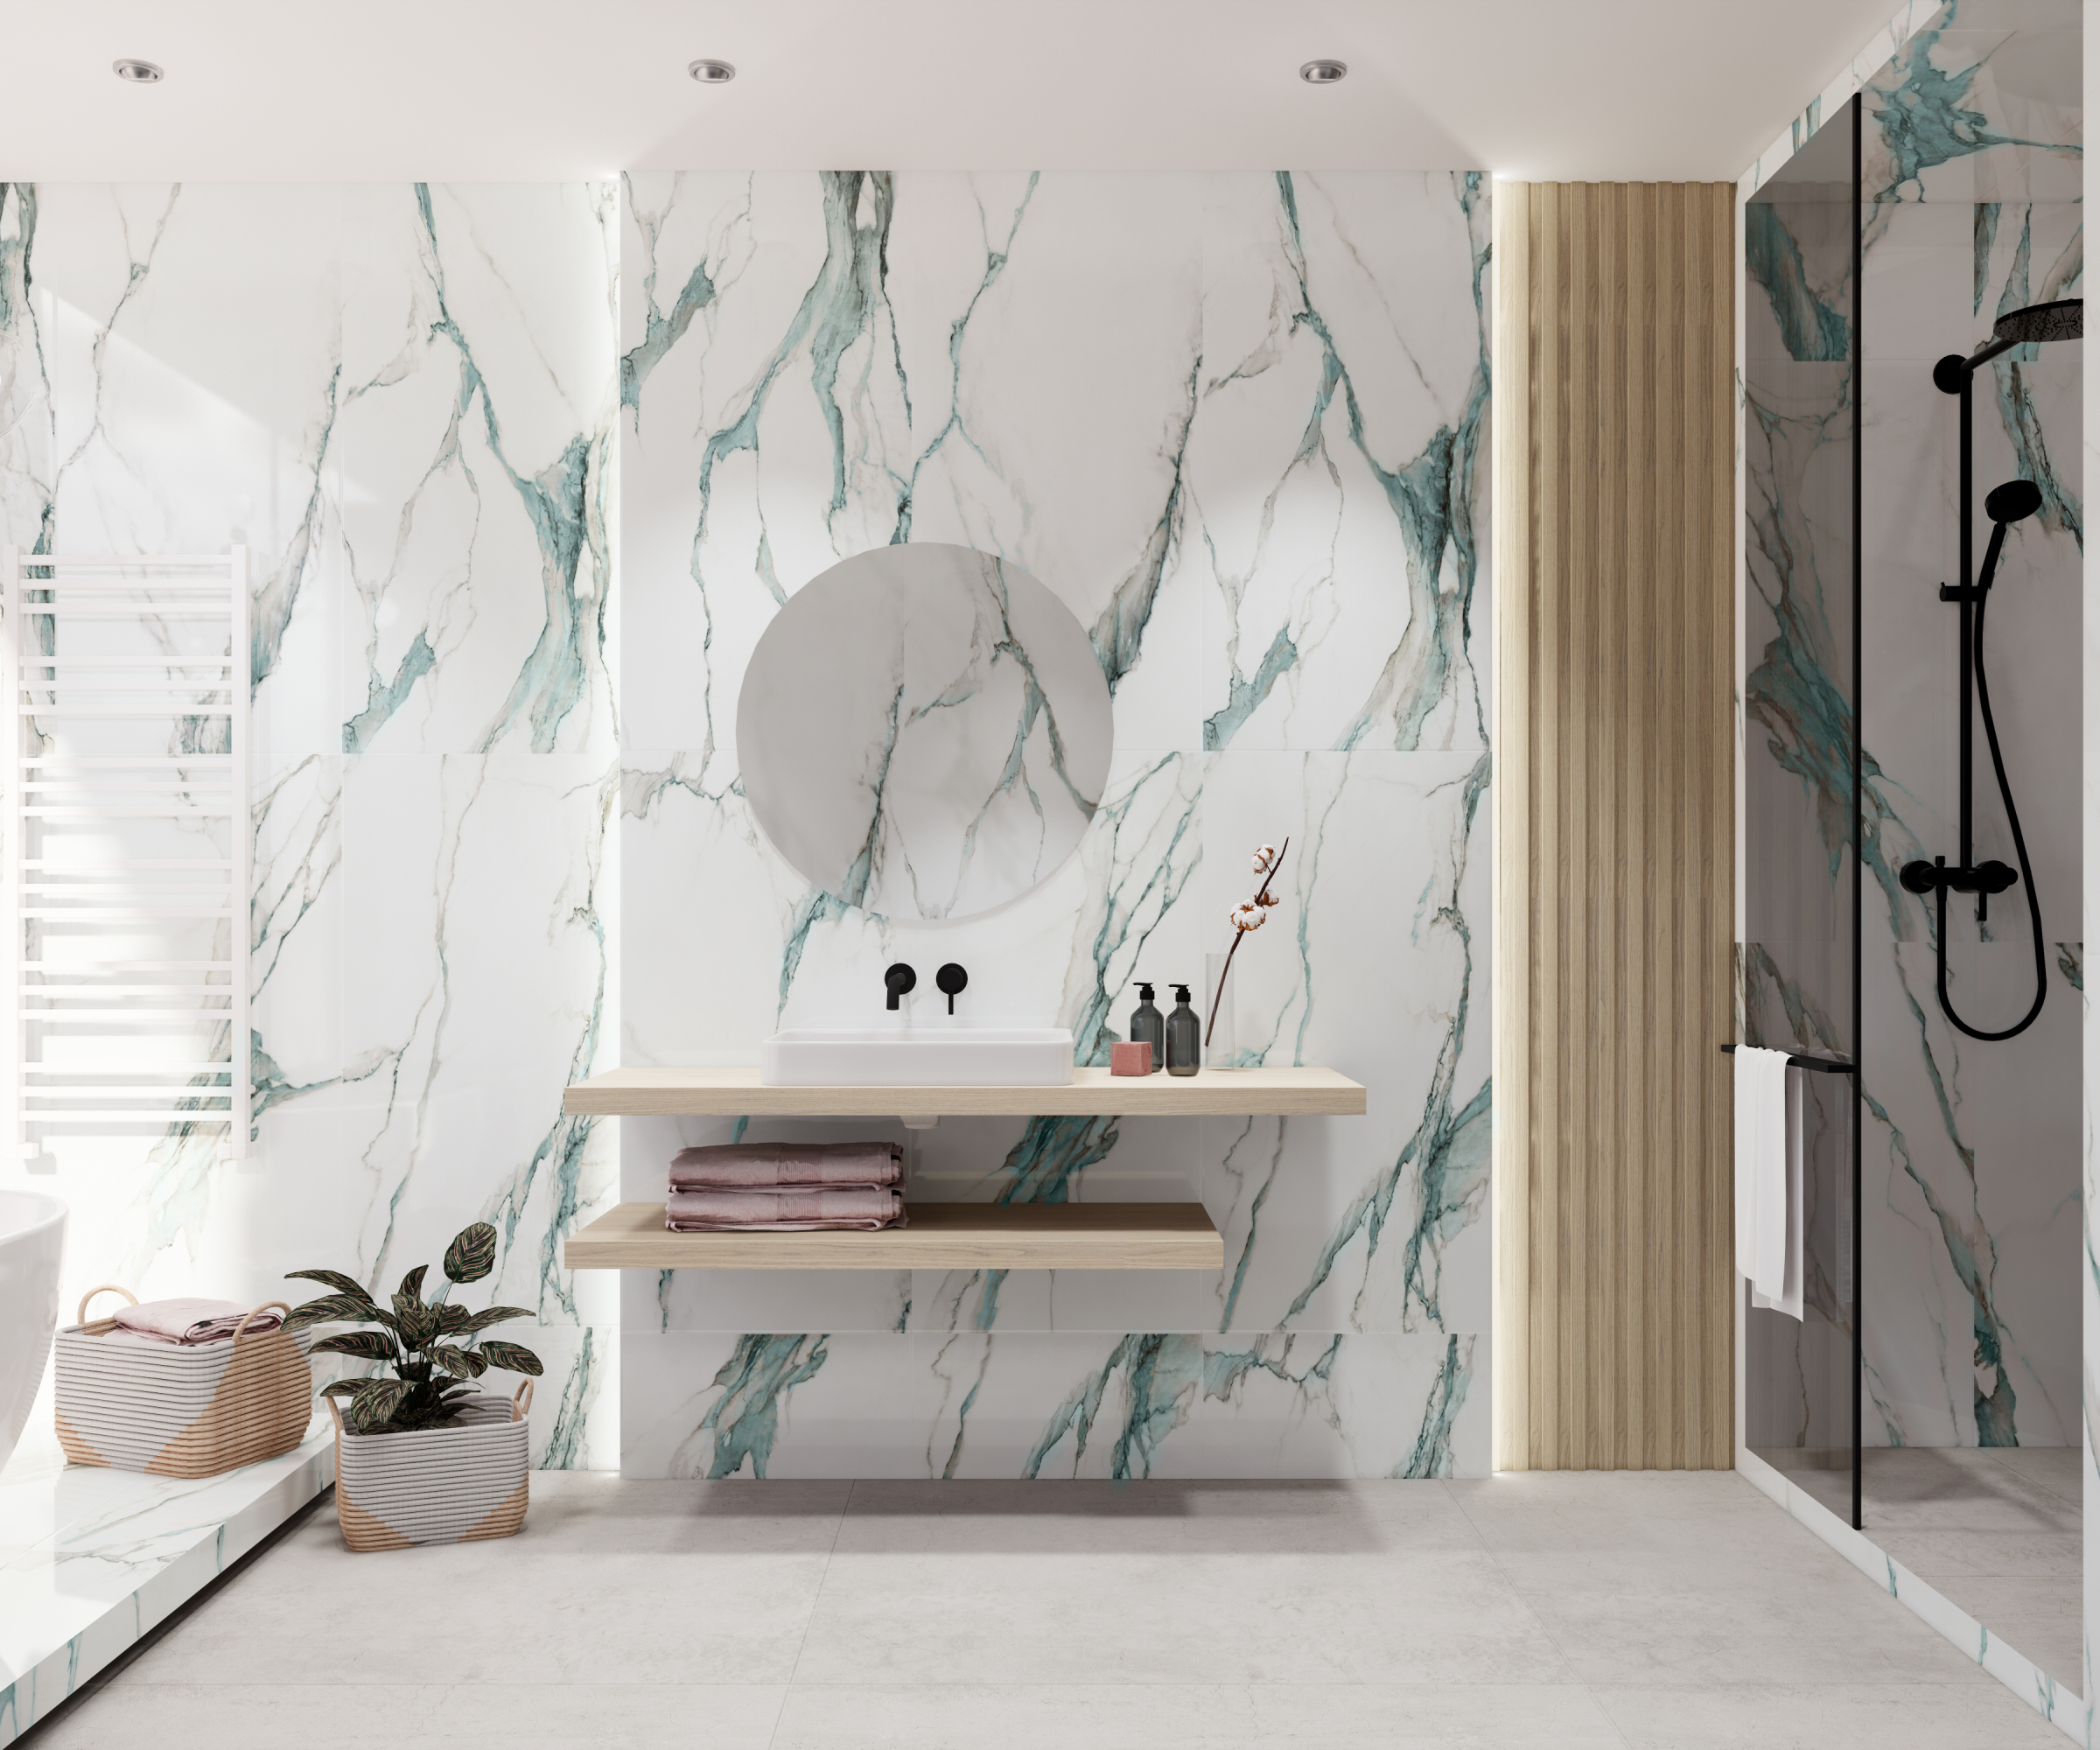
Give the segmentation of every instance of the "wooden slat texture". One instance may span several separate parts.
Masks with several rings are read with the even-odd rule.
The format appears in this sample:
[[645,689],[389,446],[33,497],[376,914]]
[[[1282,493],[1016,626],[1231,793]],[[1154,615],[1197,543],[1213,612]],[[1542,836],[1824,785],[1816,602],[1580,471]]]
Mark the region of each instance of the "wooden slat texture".
[[1222,1269],[1222,1239],[1201,1203],[908,1204],[906,1227],[876,1231],[680,1234],[666,1231],[662,1203],[621,1203],[569,1237],[564,1248],[567,1269],[751,1269],[963,1270],[987,1269]]
[[567,1088],[563,1108],[566,1114],[673,1116],[1138,1116],[1362,1115],[1368,1110],[1365,1088],[1330,1069],[1309,1067],[1200,1071],[1192,1076],[1112,1077],[1105,1068],[1075,1068],[1071,1083],[1054,1086],[933,1087],[767,1087],[755,1068],[679,1068],[616,1069]]
[[1732,1462],[1729,1081],[1717,1045],[1731,1036],[1733,186],[1502,183],[1495,186],[1498,467],[1495,493],[1497,766],[1496,1466],[1504,1468],[1718,1468]]

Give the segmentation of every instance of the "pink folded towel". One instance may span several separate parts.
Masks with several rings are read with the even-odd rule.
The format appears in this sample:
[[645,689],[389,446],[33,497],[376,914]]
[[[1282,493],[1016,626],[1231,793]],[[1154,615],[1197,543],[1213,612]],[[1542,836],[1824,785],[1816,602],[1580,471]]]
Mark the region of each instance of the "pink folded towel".
[[786,1190],[673,1192],[666,1203],[667,1227],[673,1231],[801,1231],[822,1228],[876,1229],[904,1223],[902,1195],[887,1187],[805,1188]]
[[668,1187],[675,1193],[708,1189],[754,1190],[791,1186],[878,1186],[896,1184],[902,1177],[901,1150],[892,1143],[865,1142],[841,1144],[793,1143],[712,1145],[683,1149],[671,1160]]
[[[130,1335],[171,1344],[195,1346],[230,1340],[249,1307],[220,1299],[179,1298],[145,1302],[120,1308],[114,1317],[117,1328]],[[272,1309],[257,1312],[248,1323],[243,1335],[276,1329],[283,1322],[283,1313]]]

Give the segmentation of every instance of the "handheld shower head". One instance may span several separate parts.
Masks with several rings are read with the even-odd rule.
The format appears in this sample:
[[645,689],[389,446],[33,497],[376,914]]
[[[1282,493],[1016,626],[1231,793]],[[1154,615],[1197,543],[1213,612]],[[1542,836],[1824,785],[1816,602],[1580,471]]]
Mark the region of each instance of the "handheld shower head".
[[2042,495],[2038,486],[2030,480],[2021,479],[2006,482],[1993,490],[1985,497],[1984,507],[1987,516],[2000,528],[2031,516],[2042,508]]
[[2008,312],[1995,320],[1992,340],[1967,358],[1950,354],[1936,362],[1933,372],[1935,385],[1946,394],[1960,394],[1968,377],[1984,364],[2018,345],[2082,340],[2082,298],[2040,303]]

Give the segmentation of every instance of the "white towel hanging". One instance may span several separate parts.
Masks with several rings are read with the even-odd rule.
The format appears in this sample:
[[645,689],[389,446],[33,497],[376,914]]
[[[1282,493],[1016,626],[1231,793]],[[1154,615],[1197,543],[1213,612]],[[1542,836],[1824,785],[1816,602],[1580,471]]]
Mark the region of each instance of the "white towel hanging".
[[1799,1072],[1789,1075],[1786,1052],[1740,1045],[1735,1053],[1736,1267],[1753,1286],[1754,1305],[1769,1305],[1801,1317],[1801,1097]]

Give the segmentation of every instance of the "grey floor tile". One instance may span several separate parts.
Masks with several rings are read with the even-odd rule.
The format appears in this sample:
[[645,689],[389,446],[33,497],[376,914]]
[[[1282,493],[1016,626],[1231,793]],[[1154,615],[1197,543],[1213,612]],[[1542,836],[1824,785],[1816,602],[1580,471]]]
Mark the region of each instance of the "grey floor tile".
[[1871,1533],[1871,1540],[1888,1556],[1943,1592],[1942,1578],[1951,1581],[1964,1576],[1990,1575],[2077,1579],[2082,1571],[2082,1537],[2062,1532],[1991,1532],[1939,1530]]
[[1011,1685],[795,1687],[790,1692],[773,1750],[1224,1750],[1227,1746],[1316,1746],[1333,1750],[1624,1750],[1624,1739],[1586,1690],[1558,1685]]
[[1829,1683],[1886,1680],[1962,1684],[1994,1681],[1910,1612],[1800,1528],[1782,1518],[1773,1535],[1796,1540],[1795,1560],[1746,1563],[1697,1550],[1530,1554],[1502,1550],[1496,1557],[1582,1681],[1604,1684]]
[[[463,1684],[499,1684],[524,1670],[544,1683],[785,1682],[814,1607],[848,1486],[631,1483],[598,1474],[541,1474],[523,1532],[510,1539],[365,1554],[347,1552],[332,1516],[318,1512],[136,1661],[130,1673],[141,1681],[241,1683],[254,1679],[256,1648],[298,1634],[298,1657],[281,1662],[290,1682],[386,1685],[399,1682],[403,1624],[429,1611],[429,1638],[444,1642],[448,1676]],[[471,1606],[473,1633],[444,1634],[438,1614]]]
[[1451,1482],[1446,1487],[1490,1549],[1534,1551],[1677,1551],[1690,1548],[1733,1550],[1752,1557],[1769,1548],[1774,1524],[1787,1522],[1783,1511],[1732,1472],[1674,1472],[1667,1473],[1530,1472]]
[[792,1682],[812,1683],[943,1682],[961,1674],[989,1683],[1030,1684],[1070,1679],[1121,1683],[1562,1682],[1566,1670],[1534,1614],[1485,1551],[1442,1549],[1362,1554],[1015,1554],[996,1547],[963,1551],[840,1553],[833,1558]]
[[2064,1733],[1997,1683],[1978,1685],[1860,1683],[1681,1686],[1600,1686],[1592,1691],[1633,1750],[2062,1750]]
[[1277,1552],[1361,1555],[1382,1550],[1480,1550],[1481,1537],[1444,1483],[1433,1480],[1233,1482],[1053,1480],[1049,1481],[865,1482],[855,1484],[837,1544],[840,1553],[1128,1554],[1187,1555]]
[[1866,1535],[1938,1530],[2080,1532],[2082,1520],[2077,1503],[2055,1487],[2045,1486],[2040,1472],[2001,1462],[1991,1452],[1976,1449],[1902,1448],[1870,1450],[1864,1458],[1863,1513]]
[[648,1687],[536,1684],[522,1680],[494,1685],[145,1684],[118,1681],[81,1698],[38,1729],[24,1750],[399,1750],[427,1746],[503,1746],[503,1750],[655,1750],[667,1744],[705,1744],[709,1750],[765,1750],[773,1739],[786,1691],[776,1686],[660,1684]]

